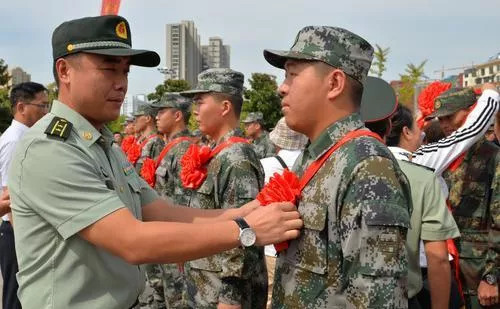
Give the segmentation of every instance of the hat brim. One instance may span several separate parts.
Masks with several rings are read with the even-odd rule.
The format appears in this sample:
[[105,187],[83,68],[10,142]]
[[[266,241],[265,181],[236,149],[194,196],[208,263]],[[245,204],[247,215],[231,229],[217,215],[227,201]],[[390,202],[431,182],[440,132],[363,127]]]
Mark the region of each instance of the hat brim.
[[425,117],[425,120],[429,120],[433,119],[437,117],[443,117],[451,115],[455,113],[460,110],[460,109],[449,111],[451,110],[447,110],[441,109],[443,110],[439,110],[435,111],[429,115]]
[[284,69],[284,66],[287,60],[292,59],[300,60],[317,61],[321,61],[314,57],[314,56],[298,52],[293,51],[273,50],[265,49],[263,52],[264,57],[268,63],[277,68]]
[[368,76],[364,84],[360,111],[361,117],[364,122],[374,122],[386,119],[392,116],[396,110],[398,105],[395,93],[392,87],[384,80],[376,77]]
[[205,90],[196,89],[190,90],[189,90],[178,93],[183,97],[192,98],[197,95],[200,94],[209,93],[214,91]]
[[147,50],[143,50],[123,48],[109,48],[105,49],[83,50],[82,52],[102,55],[117,56],[131,56],[131,65],[134,65],[146,67],[156,67],[160,62],[160,56],[156,52]]

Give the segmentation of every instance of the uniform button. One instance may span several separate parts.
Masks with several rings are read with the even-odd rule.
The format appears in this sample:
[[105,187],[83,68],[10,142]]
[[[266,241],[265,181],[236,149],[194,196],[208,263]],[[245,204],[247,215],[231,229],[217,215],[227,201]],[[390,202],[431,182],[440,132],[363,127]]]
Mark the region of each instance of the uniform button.
[[93,137],[91,132],[86,131],[84,132],[83,133],[83,138],[87,140],[91,140],[92,138]]
[[124,193],[122,192],[124,192],[124,187],[122,186],[120,186],[120,192]]

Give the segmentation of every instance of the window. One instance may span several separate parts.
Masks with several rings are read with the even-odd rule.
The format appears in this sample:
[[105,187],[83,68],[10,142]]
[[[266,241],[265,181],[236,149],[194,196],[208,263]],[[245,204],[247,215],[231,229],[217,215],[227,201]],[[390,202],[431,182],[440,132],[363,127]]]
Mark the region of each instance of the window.
[[468,87],[468,82],[466,80],[464,83],[465,88],[466,87]]
[[483,67],[481,70],[481,76],[484,76],[485,74],[485,70]]

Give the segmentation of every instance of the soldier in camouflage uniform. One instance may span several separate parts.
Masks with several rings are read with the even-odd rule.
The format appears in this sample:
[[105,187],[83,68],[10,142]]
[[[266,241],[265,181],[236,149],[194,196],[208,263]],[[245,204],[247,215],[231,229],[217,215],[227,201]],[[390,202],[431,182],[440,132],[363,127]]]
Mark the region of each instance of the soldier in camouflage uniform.
[[144,104],[139,107],[137,112],[135,114],[134,112],[136,132],[140,133],[137,143],[140,144],[147,140],[146,144],[142,147],[141,154],[135,166],[137,172],[140,174],[142,164],[146,158],[156,158],[160,153],[164,146],[164,142],[161,136],[157,132],[155,124],[155,120],[157,109],[150,104]]
[[[156,118],[158,131],[166,136],[167,143],[164,149],[169,148],[168,152],[165,153],[156,170],[156,176],[155,189],[162,197],[171,199],[176,205],[189,205],[192,190],[183,188],[180,179],[180,160],[193,140],[189,139],[177,140],[177,138],[186,137],[192,137],[187,128],[187,124],[190,117],[191,104],[192,100],[185,98],[176,93],[168,93],[163,96],[159,102],[151,104],[155,107],[159,109]],[[162,264],[163,285],[166,309],[176,309],[187,308],[187,290],[185,276],[179,269],[178,264]]]
[[[456,243],[460,260],[460,275],[467,308],[481,308],[481,305],[491,305],[498,304],[498,270],[500,258],[500,208],[497,198],[500,192],[498,186],[500,175],[499,159],[500,161],[499,147],[483,138],[473,146],[453,163],[443,174],[449,189],[449,201],[453,215],[462,235]],[[473,105],[476,100],[476,96],[472,89],[465,89],[453,88],[442,94],[435,101],[435,112],[428,117],[438,117],[441,128],[447,137],[454,131],[464,122]]]
[[[158,157],[164,146],[164,142],[160,135],[158,135],[155,124],[155,120],[157,109],[150,104],[144,104],[139,107],[136,113],[134,113],[135,121],[135,130],[141,135],[136,142],[140,145],[146,142],[141,150],[141,154],[135,166],[136,171],[140,175],[142,165],[145,159],[148,158],[154,159]],[[162,280],[163,276],[161,266],[156,264],[149,264],[144,266],[148,284],[150,288],[146,287],[145,291],[139,298],[140,304],[140,308],[155,309],[161,309],[166,308],[165,305],[164,293]]]
[[[411,201],[408,182],[389,150],[373,137],[362,136],[350,140],[334,152],[324,163],[303,190],[297,206],[304,222],[304,227],[299,238],[290,242],[288,249],[279,255],[276,268],[273,293],[272,308],[407,308],[407,260],[405,248],[405,240],[410,218]],[[286,70],[285,80],[279,89],[282,100],[282,108],[288,127],[309,136],[310,142],[292,169],[301,177],[309,166],[348,133],[364,127],[358,111],[364,82],[371,64],[373,49],[369,43],[357,35],[341,28],[322,26],[308,26],[299,32],[290,51],[264,50],[264,57],[272,65]]]
[[[267,275],[263,247],[252,246],[244,249],[239,248],[206,258],[189,262],[188,283],[188,293],[191,305],[195,308],[233,308],[237,306],[244,309],[262,309],[266,307],[267,284]],[[222,149],[210,162],[207,167],[207,177],[192,197],[191,206],[204,209],[218,209],[237,208],[256,197],[264,182],[263,170],[251,145],[245,142],[237,142]],[[186,96],[193,97],[196,107],[194,111],[201,131],[209,136],[219,145],[235,137],[242,137],[242,133],[238,126],[242,102],[243,74],[229,69],[211,69],[201,73],[198,77],[197,89],[181,93]]]
[[264,128],[262,123],[263,121],[263,114],[260,112],[254,112],[248,114],[246,118],[242,122],[244,123],[247,136],[251,139],[256,153],[260,159],[276,155],[276,148],[269,138],[269,134]]

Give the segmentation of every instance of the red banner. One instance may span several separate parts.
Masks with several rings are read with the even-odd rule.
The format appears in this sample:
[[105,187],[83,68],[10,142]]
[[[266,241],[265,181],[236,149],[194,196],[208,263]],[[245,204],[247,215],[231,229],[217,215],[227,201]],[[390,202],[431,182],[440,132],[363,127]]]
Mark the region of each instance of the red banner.
[[121,0],[102,0],[101,15],[118,15],[120,4]]

